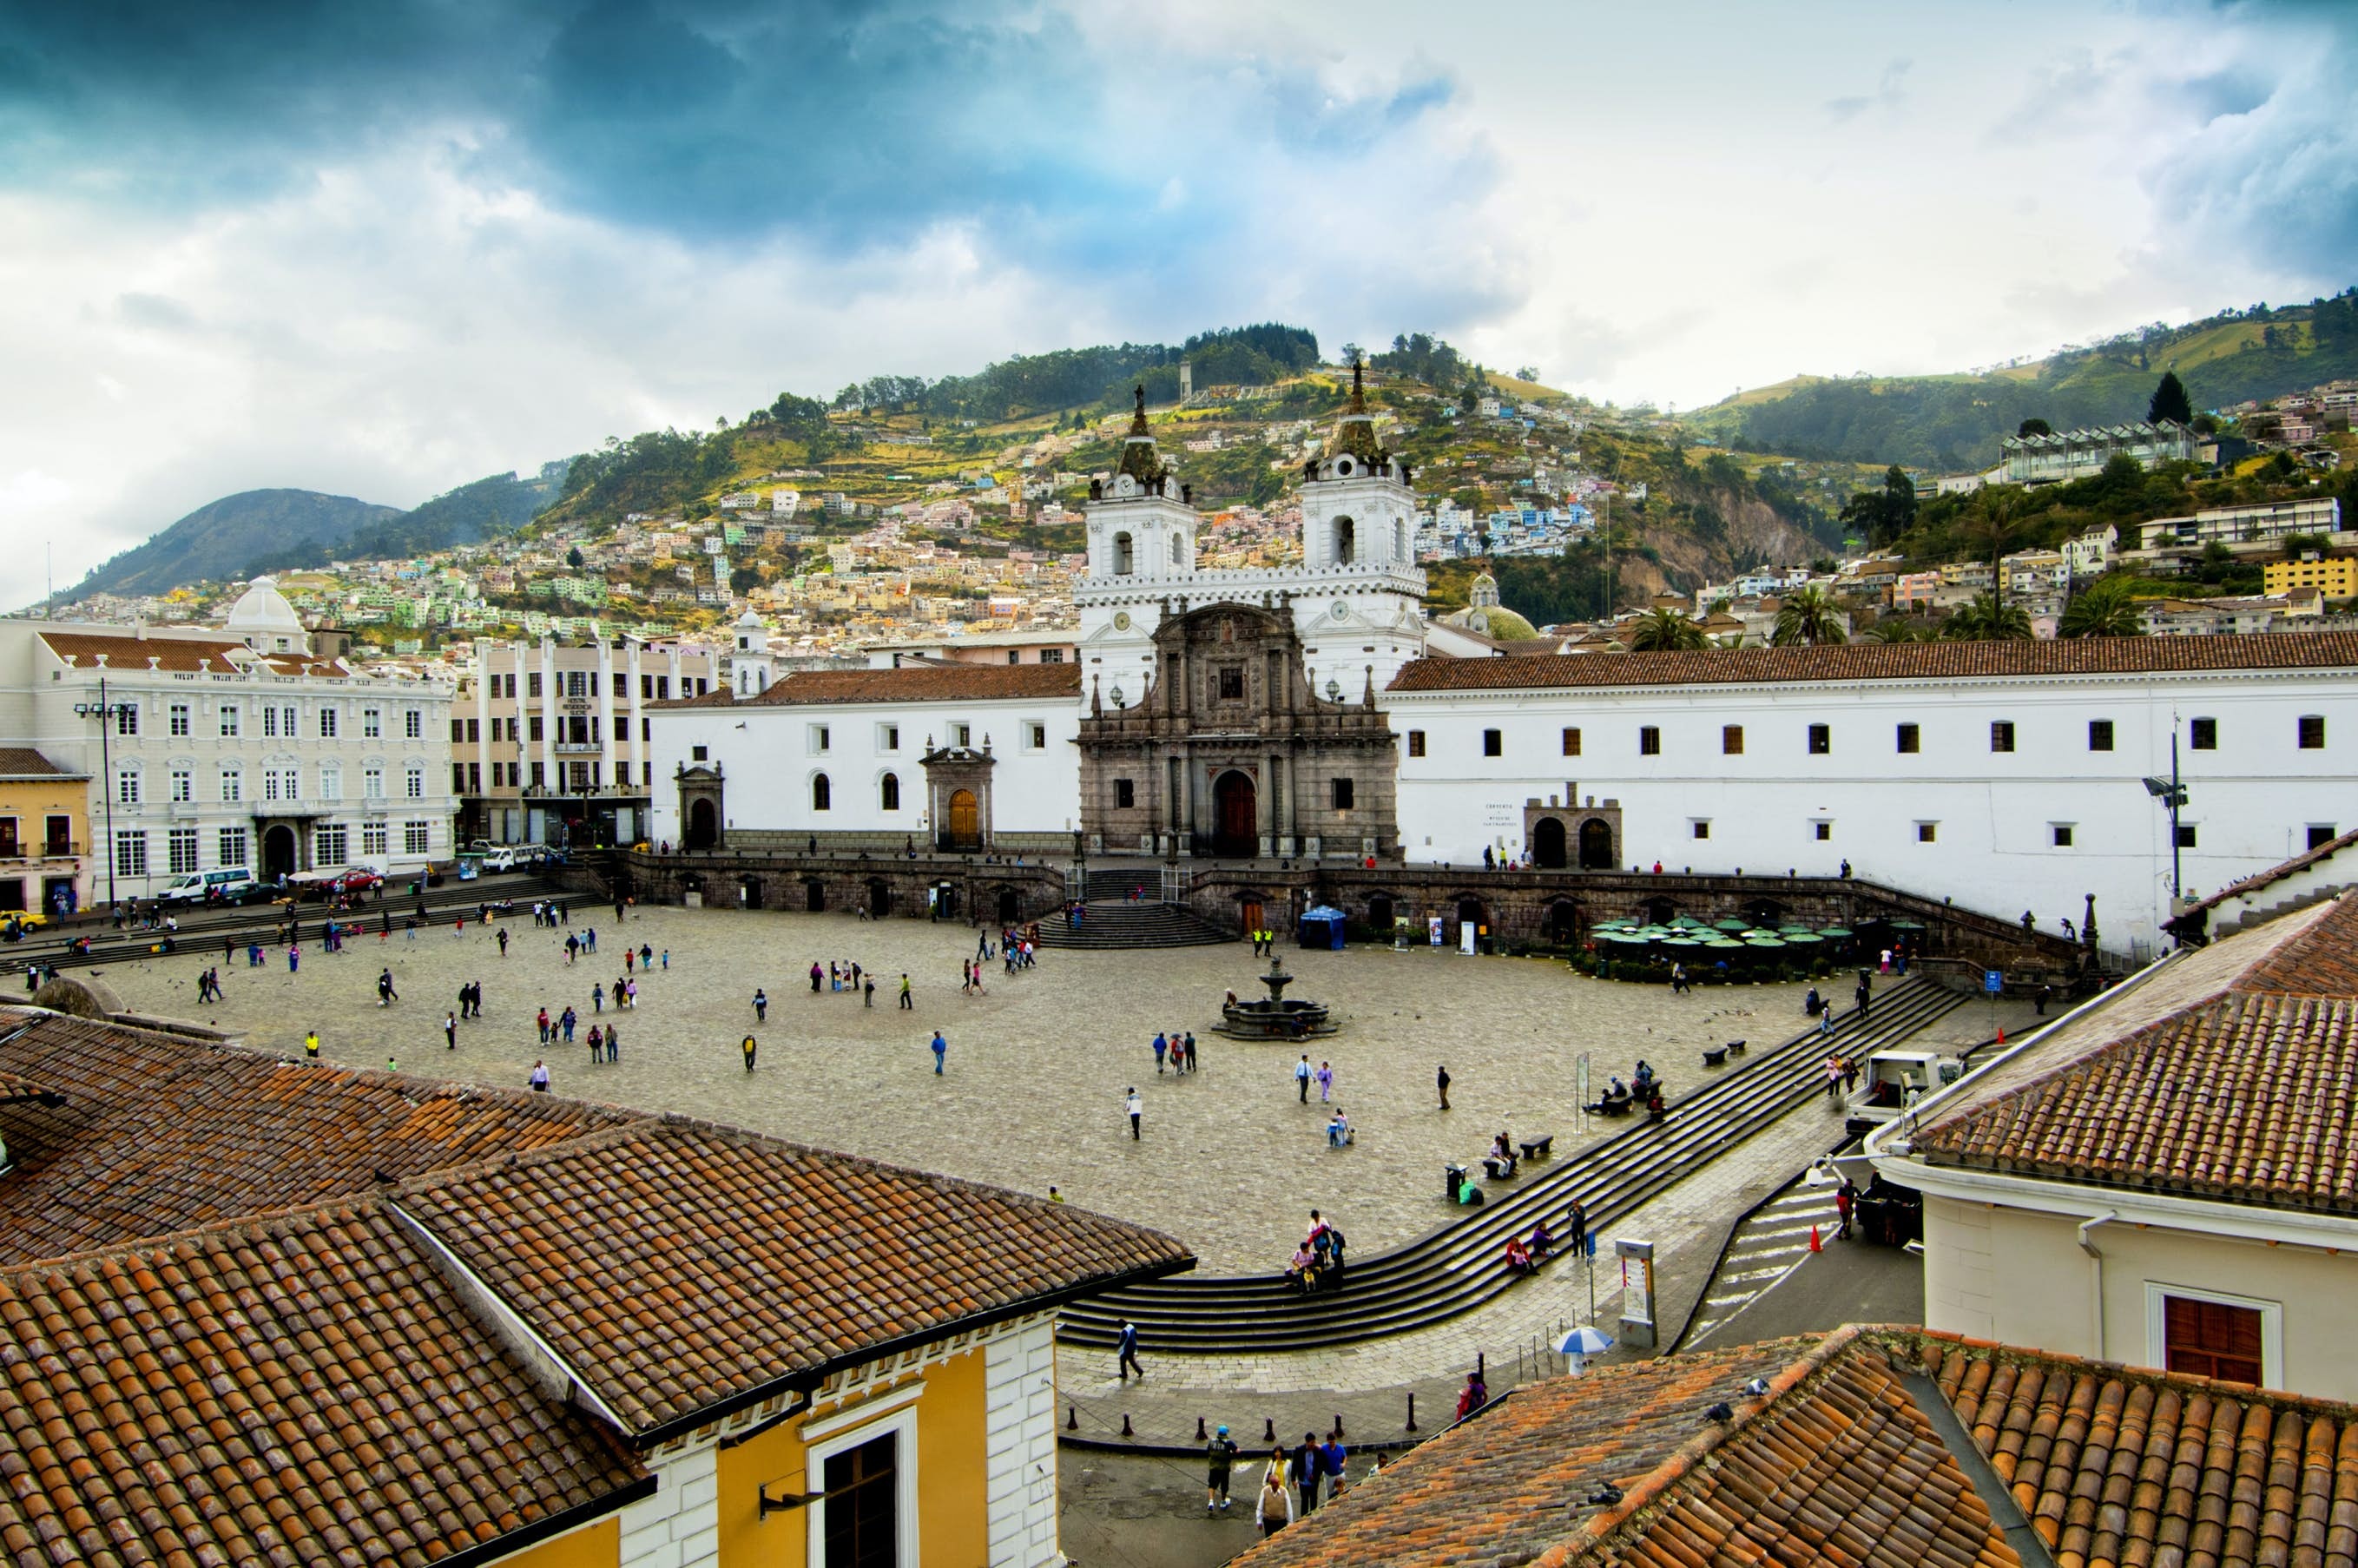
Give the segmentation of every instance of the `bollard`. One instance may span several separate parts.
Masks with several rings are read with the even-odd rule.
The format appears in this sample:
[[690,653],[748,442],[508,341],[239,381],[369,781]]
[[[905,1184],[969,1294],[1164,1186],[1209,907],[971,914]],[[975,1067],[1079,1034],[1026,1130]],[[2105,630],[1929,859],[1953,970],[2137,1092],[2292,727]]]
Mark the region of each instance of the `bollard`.
[[1415,1417],[1415,1395],[1412,1390],[1407,1396],[1407,1419],[1404,1431],[1414,1432],[1419,1429]]
[[1122,1427],[1120,1435],[1126,1438],[1134,1437],[1130,1413],[1125,1412],[1123,1416]]
[[1263,1441],[1272,1443],[1276,1441],[1273,1422],[1273,1418],[1265,1417],[1265,1430]]
[[1342,1415],[1339,1411],[1335,1414],[1333,1429],[1331,1435],[1336,1439],[1339,1439],[1347,1435]]
[[1487,1384],[1486,1352],[1477,1349],[1476,1372]]
[[1077,1430],[1077,1424],[1076,1412],[1074,1407],[1068,1404],[1068,1418],[1065,1430],[1070,1431]]
[[1205,1442],[1208,1441],[1205,1419],[1199,1415],[1195,1438],[1199,1442]]

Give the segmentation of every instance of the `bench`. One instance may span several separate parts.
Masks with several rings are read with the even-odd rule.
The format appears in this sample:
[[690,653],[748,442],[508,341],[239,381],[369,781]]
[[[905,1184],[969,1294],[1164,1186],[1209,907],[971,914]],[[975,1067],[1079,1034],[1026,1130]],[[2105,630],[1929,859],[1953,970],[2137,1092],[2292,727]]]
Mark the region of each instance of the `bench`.
[[1548,1158],[1552,1153],[1552,1134],[1545,1134],[1517,1141],[1523,1160],[1529,1161]]
[[1587,1108],[1595,1113],[1609,1117],[1617,1117],[1628,1114],[1635,1101],[1626,1098],[1617,1099],[1608,1098],[1601,1099]]
[[1489,1179],[1496,1180],[1510,1179],[1515,1173],[1515,1161],[1510,1158],[1502,1158],[1497,1155],[1486,1154],[1481,1162]]
[[1747,1044],[1746,1040],[1739,1039],[1726,1043],[1725,1048],[1730,1055],[1743,1055],[1746,1052]]
[[1702,1053],[1704,1064],[1706,1068],[1716,1068],[1725,1065],[1728,1055],[1728,1049],[1724,1046],[1716,1049],[1705,1048]]

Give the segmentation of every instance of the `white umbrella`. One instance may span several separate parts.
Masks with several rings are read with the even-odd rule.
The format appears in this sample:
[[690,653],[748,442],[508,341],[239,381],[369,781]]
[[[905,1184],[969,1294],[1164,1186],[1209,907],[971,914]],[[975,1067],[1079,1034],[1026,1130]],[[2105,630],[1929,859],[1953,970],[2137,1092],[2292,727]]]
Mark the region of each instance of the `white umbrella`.
[[1591,1325],[1579,1325],[1567,1332],[1558,1343],[1558,1353],[1568,1356],[1586,1356],[1599,1354],[1611,1348],[1616,1342]]

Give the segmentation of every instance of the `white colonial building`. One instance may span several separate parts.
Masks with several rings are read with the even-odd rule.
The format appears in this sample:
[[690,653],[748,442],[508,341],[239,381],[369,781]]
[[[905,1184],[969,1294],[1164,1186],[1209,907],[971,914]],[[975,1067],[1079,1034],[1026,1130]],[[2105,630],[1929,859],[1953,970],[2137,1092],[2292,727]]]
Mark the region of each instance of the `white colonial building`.
[[[1408,860],[1466,864],[1491,853],[1542,863],[1827,875],[1848,864],[1856,875],[2006,917],[2028,910],[2050,931],[2093,894],[2105,937],[2152,941],[2170,909],[2173,855],[2169,815],[2141,781],[2171,775],[2173,732],[2187,799],[2175,853],[2189,898],[2256,872],[2333,838],[2358,815],[2358,635],[2328,633],[2234,637],[1905,644],[1423,661],[1406,669],[1382,697],[1400,741],[1399,830]],[[1583,843],[1578,829],[1526,842],[1527,806],[1616,804],[1620,827]]]
[[265,577],[236,601],[222,630],[0,621],[0,733],[90,777],[94,897],[147,898],[185,872],[243,867],[263,878],[366,864],[396,872],[449,854],[457,799],[452,789],[449,683],[360,674],[339,654],[321,654],[288,602]]

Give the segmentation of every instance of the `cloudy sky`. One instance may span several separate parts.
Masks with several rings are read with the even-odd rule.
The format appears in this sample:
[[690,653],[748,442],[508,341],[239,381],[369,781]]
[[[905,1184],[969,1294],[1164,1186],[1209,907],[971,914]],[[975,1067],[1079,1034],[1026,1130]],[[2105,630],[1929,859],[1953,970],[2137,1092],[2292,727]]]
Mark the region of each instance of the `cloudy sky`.
[[1795,373],[1957,369],[2234,304],[2305,299],[2358,278],[2358,4],[2087,0],[1930,4],[1540,0],[1442,8],[1408,0],[827,4],[823,0],[0,0],[0,604],[38,596],[47,544],[60,584],[203,502],[245,487],[299,485],[397,504],[658,424],[696,425],[885,371],[939,376],[1017,352],[1274,319],[1311,326],[1328,347],[1433,330],[1488,362],[1602,396],[1696,404]]

